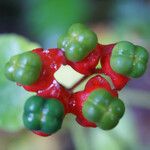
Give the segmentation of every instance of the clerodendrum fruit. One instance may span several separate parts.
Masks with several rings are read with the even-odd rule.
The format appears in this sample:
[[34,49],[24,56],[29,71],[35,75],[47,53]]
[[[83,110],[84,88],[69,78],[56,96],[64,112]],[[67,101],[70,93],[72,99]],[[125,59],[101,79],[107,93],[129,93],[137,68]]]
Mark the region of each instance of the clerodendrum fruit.
[[118,123],[122,116],[123,116],[125,109],[123,102],[119,99],[115,97],[112,97],[112,95],[104,89],[96,89],[89,95],[88,99],[84,102],[82,110],[84,117],[88,119],[90,121],[96,123],[97,126],[105,130],[108,130],[114,128]]
[[[42,48],[36,49],[32,51],[17,55],[11,58],[5,67],[5,74],[7,78],[22,85],[28,91],[36,92],[38,96],[33,96],[29,98],[25,104],[24,108],[23,121],[26,127],[35,133],[42,136],[47,136],[58,131],[61,127],[64,117],[66,113],[72,113],[77,116],[76,121],[83,126],[88,127],[95,127],[97,126],[105,130],[108,130],[114,128],[122,117],[125,111],[124,103],[119,99],[117,90],[121,90],[129,80],[129,77],[139,77],[145,72],[148,60],[148,53],[145,48],[138,46],[126,41],[122,41],[115,44],[105,45],[98,44],[97,35],[84,25],[78,23],[72,25],[67,32],[58,39],[58,48],[54,49],[43,50]],[[62,65],[69,65],[77,71],[86,76],[69,89],[66,89],[59,83],[55,77],[55,73]],[[89,79],[83,91],[74,92],[81,81],[85,80]],[[102,73],[110,77],[115,87],[112,88],[108,82],[98,74]],[[100,61],[101,68],[97,66]],[[90,79],[86,77],[93,77]]]
[[5,74],[6,76],[9,80],[17,82],[24,85],[30,85],[35,82],[38,78],[40,74],[42,66],[42,63],[39,56],[37,54],[30,52],[26,52],[21,54],[13,56],[7,63],[5,66]]
[[110,64],[113,70],[120,74],[125,75],[131,77],[135,77],[133,78],[139,77],[143,75],[146,69],[148,60],[148,53],[146,49],[140,46],[133,45],[132,43],[125,41],[120,41],[122,42],[118,42],[114,47],[112,51],[111,59],[110,60]]
[[58,44],[57,42],[58,48],[59,48],[65,51],[65,54],[68,60],[75,62],[80,61],[86,57],[96,46],[98,40],[96,34],[93,32],[88,28],[82,24],[78,23],[77,24],[73,24],[69,29],[67,33],[61,36],[60,37],[58,40]]
[[47,134],[51,134],[59,130],[61,127],[64,116],[64,108],[62,104],[59,100],[51,98],[46,100],[40,97],[36,96],[32,96],[27,100],[25,104],[24,109],[23,119],[25,126],[31,130],[36,131],[40,131]]

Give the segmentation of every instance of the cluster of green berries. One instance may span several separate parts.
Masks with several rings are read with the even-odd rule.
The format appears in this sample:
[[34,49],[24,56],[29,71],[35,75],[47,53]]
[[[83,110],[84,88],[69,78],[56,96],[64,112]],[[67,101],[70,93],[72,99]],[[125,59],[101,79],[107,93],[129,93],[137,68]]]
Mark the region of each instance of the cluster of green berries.
[[[148,61],[148,53],[146,49],[140,46],[135,45],[127,41],[122,41],[114,44],[104,45],[99,44],[96,34],[83,24],[78,23],[71,26],[67,32],[58,38],[58,48],[44,50],[41,48],[34,49],[33,51],[28,52],[14,56],[9,60],[5,67],[5,75],[10,80],[16,82],[26,90],[31,92],[35,92],[37,95],[30,97],[26,102],[24,108],[23,120],[26,127],[38,135],[45,136],[51,135],[60,129],[64,118],[67,113],[71,113],[77,116],[76,120],[79,124],[86,127],[95,127],[97,126],[102,129],[107,130],[114,128],[122,117],[125,111],[125,107],[123,101],[118,98],[118,91],[122,89],[127,83],[131,77],[136,78],[142,76],[146,70]],[[77,72],[87,77],[92,76],[87,82],[84,89],[74,93],[73,88],[69,89],[66,88],[58,82],[54,75],[62,65],[69,65]],[[111,77],[110,78],[114,87],[112,88],[110,84],[101,74]],[[101,65],[101,68],[96,68],[100,61]],[[78,85],[74,86],[74,88]]]

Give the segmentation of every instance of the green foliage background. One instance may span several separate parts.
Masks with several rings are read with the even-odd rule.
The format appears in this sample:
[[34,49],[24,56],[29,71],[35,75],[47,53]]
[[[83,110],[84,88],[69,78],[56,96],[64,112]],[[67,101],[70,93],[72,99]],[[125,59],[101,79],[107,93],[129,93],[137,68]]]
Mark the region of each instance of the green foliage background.
[[28,93],[20,87],[16,86],[17,85],[12,82],[7,80],[4,74],[4,67],[5,63],[9,60],[10,57],[16,54],[21,53],[25,51],[31,50],[40,46],[36,43],[30,42],[30,41],[21,36],[13,34],[4,34],[0,35],[0,67],[1,65],[0,73],[0,128],[3,129],[8,132],[13,132],[23,128],[22,119],[23,105],[26,99],[30,94]]

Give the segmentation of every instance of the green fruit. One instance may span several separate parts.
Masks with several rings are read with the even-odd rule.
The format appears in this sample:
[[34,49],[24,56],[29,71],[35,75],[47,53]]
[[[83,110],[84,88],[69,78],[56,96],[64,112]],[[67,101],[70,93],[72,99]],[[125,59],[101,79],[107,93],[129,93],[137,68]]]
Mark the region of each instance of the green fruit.
[[38,77],[39,77],[42,66],[42,63],[39,56],[35,53],[30,52],[26,52],[21,54],[13,56],[6,64],[5,67],[5,75],[9,80],[20,83],[24,85],[30,85],[37,81]]
[[[24,89],[17,86],[12,82],[9,81],[4,74],[5,66],[6,62],[10,59],[9,58],[19,53],[27,52],[28,51],[42,46],[29,40],[21,36],[14,34],[1,34],[0,37],[0,67],[1,65],[0,74],[0,90],[1,88],[0,95],[0,99],[1,103],[0,108],[0,129],[11,133],[17,132],[22,129],[24,128],[23,123],[20,121],[22,117],[23,106],[25,101],[28,97],[32,95],[32,93],[29,93],[24,90]],[[10,111],[5,111],[8,110]]]
[[86,57],[96,46],[98,40],[96,34],[88,28],[85,26],[79,23],[75,23],[77,24],[73,24],[69,29],[67,33],[59,37],[57,44],[58,48],[59,48],[65,51],[65,54],[67,58],[68,59],[75,62],[80,61]]
[[122,42],[117,43],[114,47],[112,51],[111,59],[110,60],[110,64],[113,70],[120,74],[125,75],[127,76],[136,78],[142,76],[146,70],[147,66],[148,58],[148,53],[146,49],[140,46],[136,46],[129,42],[125,41],[120,41]]
[[104,89],[96,89],[89,95],[88,99],[84,102],[82,110],[84,117],[88,120],[95,123],[98,127],[103,129],[104,130],[108,130],[113,128],[116,126],[123,115],[125,111],[125,108],[123,102],[119,99],[115,97],[112,97],[112,95]]
[[62,123],[64,116],[64,108],[62,104],[59,100],[52,98],[53,99],[48,99],[46,100],[40,97],[36,96],[31,96],[26,102],[24,108],[23,120],[24,124],[28,129],[38,131],[36,130],[43,132],[47,134],[51,134],[55,132],[61,128]]

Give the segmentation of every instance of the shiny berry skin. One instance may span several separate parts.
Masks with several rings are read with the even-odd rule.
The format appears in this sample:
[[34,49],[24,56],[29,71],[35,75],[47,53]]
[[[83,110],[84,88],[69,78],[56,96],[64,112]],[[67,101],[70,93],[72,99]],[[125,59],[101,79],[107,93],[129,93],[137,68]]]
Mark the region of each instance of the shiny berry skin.
[[110,62],[112,69],[118,73],[126,76],[135,78],[139,77],[144,74],[145,70],[146,71],[148,59],[148,53],[145,48],[144,48],[140,46],[133,45],[132,43],[125,41],[120,41],[122,42],[118,42],[114,47],[112,51],[112,53],[111,57]]
[[60,37],[58,40],[58,45],[57,43],[58,48],[63,49],[65,51],[65,55],[67,59],[71,61],[76,62],[83,60],[96,46],[98,40],[96,34],[93,32],[88,28],[82,24],[78,23],[77,24],[73,24],[69,29],[67,33],[61,36]]
[[84,103],[87,99],[91,92],[92,92],[97,89],[102,88],[110,92],[112,96],[117,97],[118,95],[117,91],[116,90],[112,90],[107,80],[102,77],[99,75],[92,77],[87,83],[84,90],[82,91],[77,92],[71,95],[73,96],[70,98],[69,107],[70,105],[69,109],[69,113],[70,112],[75,115],[76,115],[76,121],[81,125],[87,127],[96,127],[96,124],[87,119],[83,114],[82,109],[84,105]]
[[121,117],[123,116],[125,109],[123,102],[117,98],[112,96],[109,92],[104,89],[99,88],[90,93],[90,94],[87,99],[84,103],[83,108],[82,107],[83,114],[89,121],[94,122],[95,122],[97,126],[105,130],[108,130],[114,128],[118,123]]
[[8,62],[5,66],[5,74],[8,79],[16,82],[22,84],[26,85],[30,85],[36,82],[40,75],[42,65],[42,61],[41,61],[39,56],[37,54],[30,52],[26,52],[21,54],[13,56]]
[[64,116],[64,108],[61,102],[56,99],[50,98],[52,99],[44,99],[40,97],[36,96],[31,96],[26,102],[24,108],[23,120],[26,127],[30,129],[30,130],[43,132],[43,133],[47,134],[51,134],[59,130],[61,127]]

